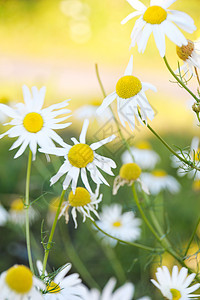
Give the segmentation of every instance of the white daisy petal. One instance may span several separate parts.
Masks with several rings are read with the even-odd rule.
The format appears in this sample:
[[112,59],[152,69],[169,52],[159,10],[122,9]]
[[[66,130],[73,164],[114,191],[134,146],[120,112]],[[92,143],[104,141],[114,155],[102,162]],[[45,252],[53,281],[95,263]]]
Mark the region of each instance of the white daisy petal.
[[92,150],[95,150],[108,143],[114,140],[116,137],[117,136],[113,135],[100,141],[92,144],[90,146]]
[[8,116],[12,118],[19,118],[19,116],[17,112],[15,112],[15,110],[4,104],[1,104],[0,102],[0,111],[7,115]]
[[137,10],[138,10],[142,11],[146,9],[146,7],[141,1],[137,0],[127,0],[127,1],[131,6]]
[[136,11],[131,13],[125,18],[121,21],[121,23],[122,25],[126,23],[133,18],[137,16],[142,14],[142,12],[140,11]]
[[79,139],[80,143],[83,143],[83,145],[86,141],[86,133],[89,125],[89,121],[87,118],[84,122],[81,133]]
[[106,97],[103,101],[103,102],[96,111],[97,116],[98,115],[102,114],[107,107],[115,100],[116,96],[116,92],[114,92],[112,93]]
[[165,8],[167,8],[173,4],[176,0],[165,0],[164,2],[163,0],[162,6]]
[[163,31],[162,33],[162,27],[158,25],[154,25],[153,32],[156,44],[157,47],[160,53],[160,56],[163,57],[165,56],[165,36]]
[[132,54],[126,69],[124,73],[124,76],[129,75],[131,75],[133,70],[133,56]]

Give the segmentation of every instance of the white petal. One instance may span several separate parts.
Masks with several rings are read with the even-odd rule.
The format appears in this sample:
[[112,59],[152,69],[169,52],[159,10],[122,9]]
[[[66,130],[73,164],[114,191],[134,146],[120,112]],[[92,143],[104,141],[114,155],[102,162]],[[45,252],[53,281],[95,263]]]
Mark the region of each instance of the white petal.
[[19,115],[15,110],[4,104],[1,104],[0,102],[0,112],[2,112],[8,116],[12,118],[19,118]]
[[[196,30],[196,28],[192,19],[192,17],[190,22],[187,22],[185,18],[181,15],[177,14],[177,16],[174,12],[174,14],[169,14],[168,16],[168,20],[172,21],[177,24],[180,28],[186,31],[186,32],[193,33],[194,30]],[[187,16],[186,13],[185,15]]]
[[162,7],[163,6],[165,8],[167,8],[173,4],[176,0],[167,0],[163,1]]
[[180,47],[183,45],[187,45],[188,44],[187,40],[181,32],[174,24],[167,20],[163,22],[162,25],[165,33],[171,41]]
[[140,11],[136,11],[131,13],[125,18],[121,21],[121,23],[122,25],[126,23],[133,18],[137,16],[142,14],[142,12]]
[[71,185],[73,193],[75,194],[75,192],[76,188],[79,175],[80,171],[80,170],[81,169],[77,168],[75,170],[74,168],[72,183],[72,185]]
[[88,181],[86,170],[85,168],[81,168],[81,178],[87,190],[91,193],[92,193],[92,191]]
[[95,150],[108,143],[114,140],[116,137],[117,136],[113,135],[100,141],[92,144],[91,143],[90,148],[93,150]]
[[54,279],[54,281],[56,284],[60,284],[60,283],[64,278],[67,273],[68,273],[71,268],[71,264],[69,263],[67,264],[62,267],[60,272],[58,273]]
[[17,158],[24,153],[25,150],[29,143],[29,141],[30,140],[26,139],[21,146],[17,153],[15,154],[14,159]]
[[97,116],[98,115],[102,114],[105,109],[115,100],[117,95],[116,96],[116,92],[114,92],[112,93],[106,97],[103,101],[103,102],[98,108],[96,112]]
[[144,52],[146,48],[149,37],[150,36],[152,31],[152,27],[151,24],[146,24],[143,30],[139,41],[138,42],[138,51],[144,53]]
[[151,84],[146,82],[142,82],[142,89],[144,92],[149,89],[154,90],[152,91],[157,92],[157,88],[153,85]]
[[129,75],[131,75],[133,70],[133,55],[131,55],[128,65],[124,73],[124,76]]
[[25,85],[24,84],[22,88],[23,92],[23,94],[25,105],[26,103],[27,108],[30,108],[31,110],[32,106],[32,98],[29,88]]
[[89,120],[87,119],[85,119],[83,125],[81,133],[79,139],[80,143],[81,143],[85,144],[86,142],[86,135],[89,124]]
[[158,48],[159,52],[161,57],[164,57],[165,55],[165,37],[164,33],[162,29],[162,24],[160,25],[154,25],[153,28],[153,32],[157,48]]
[[131,6],[137,10],[141,10],[140,11],[146,10],[146,7],[141,1],[137,0],[127,0],[127,1]]
[[[68,148],[64,148],[50,147],[47,147],[43,148],[39,148],[39,152],[50,154],[58,156],[65,156],[69,149]],[[70,148],[72,148],[68,145],[66,145]]]

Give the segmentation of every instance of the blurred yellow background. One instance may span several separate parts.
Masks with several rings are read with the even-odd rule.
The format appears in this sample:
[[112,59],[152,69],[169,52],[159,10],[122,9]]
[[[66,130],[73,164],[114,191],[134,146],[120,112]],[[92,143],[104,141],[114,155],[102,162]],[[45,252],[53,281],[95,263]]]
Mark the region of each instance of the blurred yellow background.
[[[198,129],[195,125],[195,117],[191,109],[190,96],[174,83],[169,82],[172,78],[166,68],[155,45],[152,37],[144,54],[138,54],[137,47],[130,49],[130,34],[135,22],[136,18],[123,25],[119,23],[133,10],[127,1],[123,0],[21,0],[0,0],[0,34],[1,38],[0,51],[0,98],[7,98],[13,101],[22,101],[21,85],[26,84],[30,87],[34,85],[47,87],[46,104],[68,98],[72,99],[69,107],[73,110],[82,105],[103,98],[96,78],[94,64],[98,63],[101,77],[107,93],[112,92],[119,77],[122,75],[132,53],[134,57],[134,75],[139,77],[143,81],[147,81],[155,85],[158,89],[158,93],[147,92],[148,99],[157,112],[156,116],[151,125],[165,131],[176,130],[193,131],[196,135]],[[196,27],[200,28],[199,8],[200,0],[177,0],[170,8],[180,10],[189,14],[195,21]],[[174,43],[167,41],[167,57],[173,69],[177,69],[177,60]],[[186,37],[194,40],[200,37],[200,29],[192,35],[184,33]],[[194,78],[189,84],[190,88],[196,92],[196,82]],[[143,3],[148,5],[149,1],[144,0]]]

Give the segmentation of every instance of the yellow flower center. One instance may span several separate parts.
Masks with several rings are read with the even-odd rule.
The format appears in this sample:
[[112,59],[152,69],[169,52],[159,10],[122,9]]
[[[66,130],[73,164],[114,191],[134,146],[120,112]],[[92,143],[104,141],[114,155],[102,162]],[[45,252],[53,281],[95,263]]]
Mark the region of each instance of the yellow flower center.
[[161,24],[167,18],[167,14],[166,10],[159,6],[150,6],[145,12],[143,16],[143,20],[147,22],[147,23],[154,24]]
[[83,168],[87,166],[87,164],[91,163],[93,161],[94,157],[93,150],[86,144],[79,144],[72,146],[73,147],[69,150],[68,157],[70,164],[78,168]]
[[168,174],[163,170],[155,170],[151,172],[154,176],[159,177],[164,177]]
[[33,283],[33,278],[32,273],[28,267],[22,265],[18,265],[12,267],[8,270],[6,275],[5,280],[10,289],[16,292],[16,293],[23,294],[27,293],[31,290]]
[[125,179],[129,181],[135,180],[140,176],[141,172],[141,168],[135,163],[126,163],[128,164],[124,164],[120,169],[120,173],[119,174],[122,179]]
[[77,187],[74,195],[72,191],[69,193],[68,200],[71,206],[75,207],[84,206],[91,202],[91,199],[90,194],[85,188],[81,187]]
[[58,205],[59,207],[60,197],[56,197],[52,199],[49,206],[49,210],[54,213],[58,212],[57,211]]
[[114,227],[121,227],[122,225],[121,221],[117,221],[112,224]]
[[95,106],[99,106],[103,103],[102,102],[101,100],[94,99],[91,103],[91,105]]
[[24,208],[24,204],[22,200],[23,199],[15,199],[11,204],[11,210],[18,211],[22,211]]
[[140,141],[136,143],[135,146],[137,148],[141,150],[151,150],[152,148],[150,144],[151,143],[149,143],[146,141]]
[[172,295],[172,300],[179,300],[181,298],[181,294],[180,291],[179,291],[176,289],[172,289],[174,288],[170,289],[170,291]]
[[47,285],[47,286],[46,290],[50,293],[59,293],[60,291],[61,290],[59,285],[52,281],[48,284]]
[[192,187],[194,191],[200,191],[200,180],[195,180],[193,183]]
[[0,98],[0,103],[5,104],[6,104],[10,101],[9,100],[7,97],[4,97]]
[[142,88],[142,86],[141,82],[138,78],[131,75],[126,75],[128,76],[124,76],[119,79],[116,86],[116,92],[117,94],[120,98],[127,99],[132,97],[139,93]]
[[193,51],[194,51],[194,43],[192,41],[188,40],[187,39],[188,43],[185,47],[184,45],[181,47],[176,46],[176,50],[178,57],[184,61],[185,61],[191,56]]
[[32,112],[33,113],[28,113],[25,117],[23,121],[23,124],[25,128],[28,132],[35,133],[39,132],[42,128],[44,123],[42,116],[38,113]]

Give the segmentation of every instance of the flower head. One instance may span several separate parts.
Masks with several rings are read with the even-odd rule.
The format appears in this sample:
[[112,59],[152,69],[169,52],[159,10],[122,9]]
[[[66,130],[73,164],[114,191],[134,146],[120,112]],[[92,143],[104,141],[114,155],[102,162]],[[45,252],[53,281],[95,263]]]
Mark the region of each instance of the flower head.
[[68,100],[62,102],[58,104],[55,104],[43,109],[42,108],[44,102],[45,90],[45,86],[39,90],[35,87],[32,87],[32,95],[26,85],[23,85],[23,91],[24,99],[25,103],[19,103],[15,105],[17,109],[14,109],[4,104],[0,104],[0,110],[9,117],[13,118],[9,123],[3,124],[13,126],[6,132],[0,136],[1,138],[7,135],[10,137],[18,137],[18,138],[11,147],[10,150],[14,149],[20,146],[20,148],[13,158],[16,158],[23,154],[28,145],[33,155],[34,160],[36,155],[37,149],[37,144],[41,147],[50,147],[54,146],[54,141],[62,146],[64,143],[61,137],[56,133],[55,133],[54,129],[58,129],[65,128],[72,123],[58,124],[62,121],[66,120],[69,116],[64,117],[60,118],[55,118],[63,114],[69,113],[71,111],[63,108],[68,105]]
[[[183,65],[180,68],[180,72],[183,71],[186,76],[186,78],[189,78],[189,73],[194,76],[196,76],[195,68],[200,68],[200,55],[198,52],[200,49],[200,41],[194,43],[193,41],[189,40],[187,40],[188,44],[180,47],[178,46],[176,46],[176,51],[179,58],[183,61]],[[178,70],[176,70],[176,73],[178,73]]]
[[[60,300],[67,299],[72,300],[83,299],[82,296],[84,292],[84,288],[79,277],[79,274],[75,273],[70,275],[66,275],[72,267],[70,263],[67,263],[59,269],[59,270],[53,279],[51,275],[50,277],[46,271],[45,272],[45,277],[46,287],[44,297],[44,299],[49,300]],[[41,262],[37,260],[37,266],[40,276],[42,272],[43,267]]]
[[178,271],[178,267],[173,265],[172,274],[171,276],[170,273],[167,267],[163,265],[163,267],[157,269],[157,271],[156,275],[157,281],[153,279],[151,279],[152,283],[160,290],[163,296],[170,300],[176,300],[181,299],[179,300],[197,299],[197,296],[200,296],[200,295],[191,294],[200,287],[200,284],[198,283],[191,286],[190,285],[195,277],[196,275],[195,273],[191,274],[188,277],[188,271],[185,267],[181,268],[180,272]]
[[1,300],[33,300],[37,299],[40,300],[44,299],[40,290],[44,288],[45,286],[42,281],[41,281],[35,277],[32,273],[29,268],[23,265],[15,265],[9,269],[1,274],[0,279]]
[[115,134],[98,142],[96,142],[90,145],[86,145],[86,134],[89,123],[87,119],[84,122],[82,130],[80,135],[79,142],[74,138],[71,138],[75,145],[71,146],[66,144],[63,148],[50,147],[46,147],[42,149],[39,149],[39,151],[46,153],[65,157],[65,161],[61,167],[56,175],[51,178],[51,185],[55,183],[66,173],[67,174],[63,183],[63,189],[66,190],[72,181],[72,190],[74,194],[76,188],[79,175],[80,174],[83,182],[87,190],[92,193],[88,180],[86,170],[88,170],[93,181],[97,184],[103,184],[109,185],[98,169],[99,168],[110,175],[114,175],[111,169],[116,167],[115,163],[112,159],[99,155],[94,151],[105,144],[109,143],[115,139]]
[[[142,170],[148,169],[152,170],[160,159],[159,155],[153,150],[149,142],[145,141],[139,141],[130,149],[132,153],[136,163],[139,165]],[[122,155],[121,159],[124,164],[131,162],[132,160],[131,156],[128,150],[126,150]]]
[[141,16],[137,20],[134,27],[131,35],[132,41],[131,45],[133,48],[137,42],[138,46],[138,51],[143,53],[145,51],[148,40],[152,32],[154,36],[157,47],[162,58],[165,56],[165,35],[174,43],[180,47],[183,45],[187,45],[187,40],[178,28],[174,24],[174,23],[182,29],[187,32],[192,33],[196,28],[193,19],[185,13],[174,10],[169,10],[168,7],[177,0],[167,0],[163,1],[159,0],[150,0],[150,6],[146,7],[141,1],[137,0],[127,0],[132,7],[137,10],[127,16],[121,23],[124,24],[131,19],[137,16]]
[[83,215],[83,221],[84,223],[87,217],[93,220],[93,217],[91,216],[91,212],[97,216],[99,219],[99,216],[96,210],[98,209],[98,205],[102,200],[102,194],[99,195],[99,186],[97,186],[95,193],[89,193],[85,188],[81,187],[77,187],[74,194],[72,191],[69,193],[68,200],[63,203],[61,211],[60,216],[65,215],[66,222],[67,224],[69,220],[69,216],[68,211],[71,206],[72,210],[72,216],[75,224],[75,228],[77,228],[77,215],[76,211],[77,211]]
[[[26,218],[26,209],[24,205],[23,199],[19,198],[17,198],[13,200],[10,206],[9,212],[9,216],[8,218],[10,222],[23,226],[25,224]],[[37,217],[37,213],[33,208],[31,205],[29,208],[29,220],[31,224]]]
[[116,195],[120,187],[126,185],[131,186],[135,181],[139,182],[143,190],[148,194],[149,192],[148,190],[140,179],[141,171],[141,169],[138,164],[134,163],[126,163],[125,165],[124,163],[120,169],[119,175],[115,178],[113,186],[113,194]]
[[[140,237],[141,231],[140,226],[142,221],[138,218],[136,218],[134,212],[130,211],[128,212],[122,213],[122,206],[119,204],[113,204],[109,206],[103,206],[102,211],[100,214],[100,220],[96,222],[99,227],[104,231],[112,236],[122,240],[132,242],[136,240]],[[111,246],[115,246],[117,243],[117,241],[107,236],[103,236],[104,241],[109,243]],[[102,237],[102,233],[99,233],[101,237]]]
[[145,173],[145,172],[141,174],[141,178],[142,182],[146,185],[149,190],[150,194],[155,195],[159,194],[162,190],[167,190],[172,193],[176,193],[179,192],[180,188],[180,185],[176,179],[172,176],[168,175],[164,170],[160,169],[156,169],[150,173]]
[[133,63],[133,56],[131,56],[130,60],[124,74],[124,76],[119,79],[116,85],[116,90],[105,98],[101,106],[96,111],[98,115],[102,114],[107,107],[117,98],[117,109],[119,118],[121,122],[124,127],[126,126],[125,122],[127,122],[132,130],[135,128],[135,116],[143,126],[143,121],[147,122],[147,118],[153,121],[154,116],[154,112],[147,99],[145,93],[146,90],[151,89],[156,92],[156,88],[152,85],[148,83],[142,82],[136,77],[132,75]]

